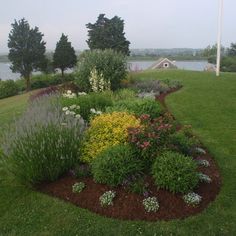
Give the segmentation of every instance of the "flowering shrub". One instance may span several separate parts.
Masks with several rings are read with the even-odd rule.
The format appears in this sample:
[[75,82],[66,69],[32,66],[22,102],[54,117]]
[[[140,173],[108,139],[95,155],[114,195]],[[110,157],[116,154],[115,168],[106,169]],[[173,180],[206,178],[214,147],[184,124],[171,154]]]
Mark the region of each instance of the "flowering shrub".
[[86,162],[91,162],[95,158],[96,158],[99,153],[109,147],[122,143],[126,143],[128,140],[128,132],[127,130],[129,126],[136,127],[140,124],[140,120],[131,115],[124,112],[114,112],[112,113],[103,114],[99,116],[95,116],[95,118],[91,121],[90,126],[85,135],[85,141],[82,150],[82,160]]
[[200,172],[199,171],[198,175],[201,182],[211,183],[212,181],[212,179],[207,175]]
[[199,179],[197,171],[197,166],[196,162],[189,157],[181,154],[169,151],[166,151],[157,157],[152,167],[152,172],[155,183],[158,187],[164,188],[172,192],[177,193],[175,192],[185,193],[193,189],[198,185]]
[[79,193],[85,188],[85,184],[82,182],[77,182],[79,183],[75,183],[72,187],[72,192],[75,193]]
[[65,115],[69,115],[73,116],[78,119],[82,118],[81,117],[80,113],[79,115],[80,107],[80,106],[74,104],[68,107],[63,107],[62,110],[65,114]]
[[102,152],[93,160],[92,165],[92,173],[95,181],[99,183],[107,184],[111,186],[116,186],[123,183],[123,181],[132,175],[136,174],[141,173],[143,167],[141,161],[135,157],[134,152],[130,146],[121,144],[106,149]]
[[66,172],[78,161],[81,136],[84,127],[80,119],[75,119],[62,113],[56,97],[52,95],[50,96],[45,96],[35,100],[31,103],[28,109],[19,120],[16,121],[14,128],[7,132],[3,146],[6,164],[10,170],[18,179],[26,184],[34,184],[43,181],[53,181]]
[[97,68],[93,68],[93,70],[91,70],[89,81],[90,82],[91,90],[94,92],[101,92],[105,90],[110,90],[111,86],[110,80],[107,80],[107,82],[104,78],[103,73],[98,74],[97,70],[95,69]]
[[202,198],[201,196],[193,192],[191,192],[183,196],[183,200],[189,205],[191,205],[195,206],[199,204],[201,202]]
[[129,142],[136,148],[140,151],[142,156],[145,157],[151,157],[156,156],[156,153],[166,145],[170,134],[173,132],[172,125],[173,124],[166,123],[165,117],[163,116],[156,119],[152,121],[149,115],[145,115],[140,116],[141,124],[140,126],[136,127],[132,127],[128,129],[129,138]]
[[202,166],[207,167],[211,166],[210,165],[209,161],[205,160],[197,160],[197,163]]
[[157,212],[158,208],[159,210],[159,205],[158,201],[156,197],[149,197],[147,198],[146,198],[143,200],[143,204],[146,211],[149,212]]
[[116,192],[114,191],[108,191],[106,192],[100,196],[99,200],[102,207],[110,206],[113,205],[113,200],[116,194]]

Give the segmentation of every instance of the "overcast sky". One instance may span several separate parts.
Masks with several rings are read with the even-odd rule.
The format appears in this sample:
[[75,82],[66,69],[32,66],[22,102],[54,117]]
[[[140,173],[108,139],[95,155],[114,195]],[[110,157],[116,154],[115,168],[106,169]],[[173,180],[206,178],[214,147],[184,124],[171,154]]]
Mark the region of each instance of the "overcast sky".
[[[62,32],[68,35],[75,49],[83,49],[87,48],[86,40],[87,38],[87,30],[85,26],[88,22],[94,23],[101,12],[110,18],[117,15],[125,20],[125,30],[127,39],[131,42],[131,48],[181,48],[185,47],[198,48],[202,48],[208,45],[216,42],[217,34],[218,0],[1,0],[0,7],[0,52],[8,52],[7,44],[8,36],[11,29],[11,23],[16,19],[18,20],[24,17],[28,20],[31,26],[38,26],[41,32],[44,33],[44,39],[47,43],[47,50],[53,50]],[[231,42],[236,42],[236,16],[235,12],[236,6],[236,0],[224,0],[223,44],[228,47]]]

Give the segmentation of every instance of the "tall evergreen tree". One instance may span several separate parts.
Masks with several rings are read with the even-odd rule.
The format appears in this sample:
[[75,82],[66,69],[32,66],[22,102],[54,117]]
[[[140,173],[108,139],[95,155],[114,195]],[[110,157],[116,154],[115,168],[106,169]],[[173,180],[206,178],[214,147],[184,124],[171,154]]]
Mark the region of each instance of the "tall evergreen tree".
[[68,41],[68,37],[65,35],[63,33],[60,39],[58,43],[57,41],[55,52],[53,56],[53,63],[55,68],[59,68],[61,69],[62,77],[64,77],[64,71],[68,68],[72,68],[76,65],[77,61],[77,59],[74,48],[71,46],[71,42]]
[[33,71],[39,69],[41,64],[45,59],[45,49],[46,51],[45,45],[46,43],[42,40],[43,34],[39,31],[38,27],[31,28],[28,22],[24,18],[16,22],[16,20],[12,25],[12,29],[9,35],[8,46],[10,50],[9,51],[8,57],[12,64],[11,69],[13,72],[17,72],[21,74],[21,76],[25,78],[26,84],[26,90],[29,91],[30,89],[30,78]]
[[90,23],[89,22],[86,26],[88,29],[88,34],[89,40],[88,38],[87,43],[90,49],[112,49],[116,51],[121,52],[126,55],[130,55],[129,46],[130,42],[125,38],[124,27],[124,21],[120,17],[116,16],[110,19],[106,18],[104,14],[100,14],[97,20],[94,24]]

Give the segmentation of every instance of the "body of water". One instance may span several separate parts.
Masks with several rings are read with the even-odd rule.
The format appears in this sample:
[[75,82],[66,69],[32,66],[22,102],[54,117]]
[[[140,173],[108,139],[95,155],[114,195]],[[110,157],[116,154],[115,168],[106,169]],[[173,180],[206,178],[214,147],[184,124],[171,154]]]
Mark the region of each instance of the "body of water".
[[[176,61],[175,64],[179,69],[189,70],[198,71],[203,71],[206,66],[207,66],[208,62],[206,61]],[[0,63],[0,79],[5,80],[11,79],[14,80],[20,78],[20,74],[16,73],[12,73],[11,69],[10,68],[10,63]],[[155,61],[128,61],[129,65],[132,71],[136,71],[148,69],[151,65],[155,63]]]

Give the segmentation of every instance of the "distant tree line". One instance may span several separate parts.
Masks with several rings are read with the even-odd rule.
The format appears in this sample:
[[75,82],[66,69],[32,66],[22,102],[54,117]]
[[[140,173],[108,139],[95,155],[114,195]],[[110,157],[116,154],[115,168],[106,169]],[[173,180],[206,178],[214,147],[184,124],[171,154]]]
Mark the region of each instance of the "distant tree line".
[[[15,19],[10,32],[8,42],[9,52],[8,57],[11,63],[11,71],[20,73],[25,80],[26,84],[26,90],[29,91],[31,86],[31,76],[33,71],[41,71],[47,73],[55,72],[55,69],[60,69],[62,77],[64,77],[64,73],[66,69],[74,67],[77,63],[77,59],[75,51],[71,44],[68,40],[68,36],[63,33],[56,45],[52,60],[46,57],[46,43],[43,39],[44,35],[40,32],[38,27],[31,28],[27,20],[23,19],[16,21]],[[102,50],[111,49],[125,56],[130,55],[129,46],[130,42],[125,38],[124,27],[124,22],[120,17],[116,16],[110,19],[106,18],[104,14],[100,14],[95,24],[89,23],[85,26],[88,28],[88,38],[87,43],[90,49],[91,50],[98,49]]]

